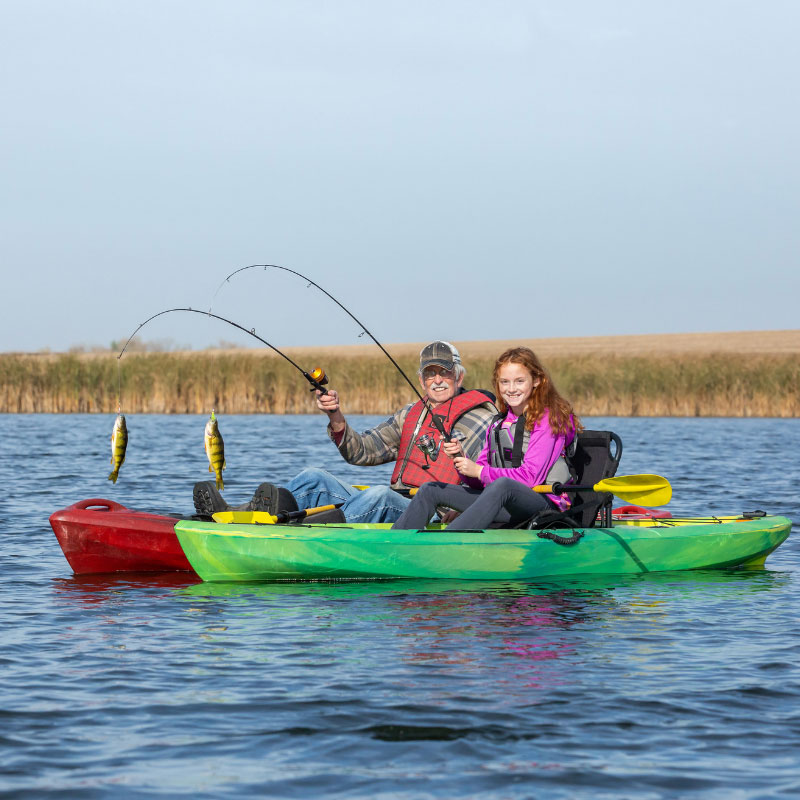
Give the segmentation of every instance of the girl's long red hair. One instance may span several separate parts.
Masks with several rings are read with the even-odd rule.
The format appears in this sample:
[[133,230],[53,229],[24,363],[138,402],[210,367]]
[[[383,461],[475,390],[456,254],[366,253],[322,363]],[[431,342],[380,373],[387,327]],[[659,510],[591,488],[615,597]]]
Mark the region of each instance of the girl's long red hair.
[[552,431],[555,435],[567,433],[571,429],[570,418],[571,416],[577,432],[583,429],[578,417],[574,415],[571,405],[560,395],[547,372],[533,351],[526,347],[515,347],[507,350],[499,356],[494,366],[492,378],[498,408],[501,413],[506,413],[507,407],[501,396],[498,381],[500,368],[507,363],[517,363],[526,368],[534,380],[539,379],[539,383],[533,390],[525,408],[526,429],[530,431],[547,410],[549,414],[549,423]]

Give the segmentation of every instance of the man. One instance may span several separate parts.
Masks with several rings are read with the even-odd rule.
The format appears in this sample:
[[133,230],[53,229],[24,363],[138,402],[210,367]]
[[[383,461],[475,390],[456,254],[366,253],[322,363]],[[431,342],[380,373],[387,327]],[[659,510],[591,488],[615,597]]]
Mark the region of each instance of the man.
[[[359,491],[321,469],[306,469],[290,480],[286,487],[294,496],[300,509],[343,502],[342,511],[347,522],[395,522],[411,500],[396,491],[417,487],[428,481],[441,481],[457,484],[461,479],[451,460],[439,447],[442,437],[431,415],[437,415],[448,434],[460,439],[465,456],[475,461],[484,444],[486,429],[497,411],[491,395],[477,390],[463,390],[462,385],[466,371],[456,348],[446,341],[434,341],[421,350],[418,375],[426,403],[419,401],[409,404],[372,429],[359,434],[349,425],[342,413],[338,393],[332,389],[326,394],[317,393],[317,406],[329,415],[328,434],[347,463],[363,467],[396,461],[390,486],[378,486]],[[431,438],[430,455],[424,454],[417,444],[425,434]]]

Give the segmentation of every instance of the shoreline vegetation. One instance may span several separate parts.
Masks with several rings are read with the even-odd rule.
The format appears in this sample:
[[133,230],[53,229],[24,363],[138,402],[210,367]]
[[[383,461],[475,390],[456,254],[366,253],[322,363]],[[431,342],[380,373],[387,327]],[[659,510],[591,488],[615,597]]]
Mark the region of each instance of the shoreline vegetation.
[[[579,416],[800,417],[800,331],[755,332],[526,340],[517,342],[456,342],[468,371],[465,387],[491,388],[491,371],[495,358],[505,347],[526,343],[540,355],[562,394],[569,398]],[[0,413],[116,413],[120,381],[123,413],[205,414],[213,408],[220,414],[293,414],[318,413],[305,378],[285,360],[265,349],[212,349],[200,351],[147,352],[145,347],[118,360],[115,352],[13,353],[0,354]],[[408,385],[375,345],[281,349],[307,371],[321,365],[330,378],[330,386],[340,391],[344,414],[387,414],[415,399]],[[411,379],[415,380],[419,350],[425,343],[384,345]]]

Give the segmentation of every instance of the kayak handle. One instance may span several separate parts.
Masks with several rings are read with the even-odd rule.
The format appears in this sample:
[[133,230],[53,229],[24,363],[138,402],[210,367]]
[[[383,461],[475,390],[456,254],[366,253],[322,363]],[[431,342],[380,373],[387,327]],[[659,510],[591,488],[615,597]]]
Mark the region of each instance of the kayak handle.
[[123,512],[128,511],[126,507],[114,501],[104,499],[94,498],[80,501],[72,505],[71,508],[82,510],[87,510],[89,509],[106,512]]

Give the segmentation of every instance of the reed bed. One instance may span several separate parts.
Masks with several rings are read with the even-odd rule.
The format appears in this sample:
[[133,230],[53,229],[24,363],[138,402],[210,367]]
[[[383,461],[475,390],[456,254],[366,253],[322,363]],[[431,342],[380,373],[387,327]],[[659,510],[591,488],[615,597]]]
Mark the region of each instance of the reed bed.
[[[284,360],[267,353],[240,351],[200,351],[184,353],[146,353],[126,355],[119,363],[114,355],[64,354],[0,354],[0,413],[116,413],[119,380],[124,413],[207,413],[213,408],[220,414],[266,413],[281,414],[317,413],[311,391],[302,376]],[[663,416],[800,417],[800,353],[768,355],[742,354],[691,354],[648,356],[559,356],[545,360],[556,384],[581,416]],[[414,398],[410,388],[383,356],[326,355],[323,366],[341,396],[344,413],[388,414]],[[493,358],[467,359],[467,386],[490,388]],[[415,380],[417,363],[413,357],[397,359],[409,376]],[[297,362],[309,370],[316,365],[312,357]]]

